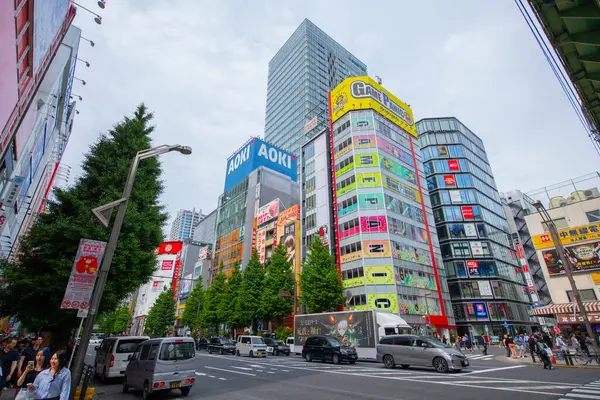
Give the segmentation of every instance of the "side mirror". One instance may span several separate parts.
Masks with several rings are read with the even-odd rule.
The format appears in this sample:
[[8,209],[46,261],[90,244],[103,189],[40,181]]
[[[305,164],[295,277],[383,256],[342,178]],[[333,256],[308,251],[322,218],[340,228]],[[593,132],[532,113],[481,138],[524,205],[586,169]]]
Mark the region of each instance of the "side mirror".
[[98,351],[100,348],[100,346],[95,346],[95,351]]
[[132,355],[130,355],[132,354],[128,355],[127,360],[128,361],[130,361],[132,359]]
[[422,344],[421,342],[421,347],[427,348],[431,346],[427,343],[423,342]]

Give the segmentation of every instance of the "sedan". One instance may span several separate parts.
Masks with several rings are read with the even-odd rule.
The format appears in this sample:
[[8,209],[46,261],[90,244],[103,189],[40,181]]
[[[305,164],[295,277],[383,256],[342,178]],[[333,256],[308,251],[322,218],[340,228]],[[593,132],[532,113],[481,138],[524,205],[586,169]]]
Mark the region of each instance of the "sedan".
[[234,341],[225,338],[221,338],[215,337],[217,338],[211,338],[207,348],[210,355],[214,352],[216,352],[222,355],[227,353],[228,354],[235,354],[236,350],[236,345]]
[[285,354],[283,355],[290,356],[290,347],[280,340],[276,339],[269,338],[265,338],[264,341],[267,346],[267,353],[276,356],[280,354]]

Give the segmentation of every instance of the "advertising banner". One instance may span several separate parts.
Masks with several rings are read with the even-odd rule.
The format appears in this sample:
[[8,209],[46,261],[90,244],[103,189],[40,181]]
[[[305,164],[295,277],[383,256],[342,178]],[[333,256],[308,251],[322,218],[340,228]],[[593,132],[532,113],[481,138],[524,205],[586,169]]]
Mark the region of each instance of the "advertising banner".
[[478,281],[478,285],[481,297],[493,297],[492,289],[491,288],[490,281],[485,280],[487,281]]
[[379,155],[376,153],[365,153],[363,154],[355,154],[355,163],[357,167],[373,167],[378,165],[379,163]]
[[472,206],[462,206],[461,209],[462,215],[464,219],[474,219],[474,214]]
[[[300,205],[297,204],[281,212],[278,217],[277,221],[276,232],[277,243],[283,243],[286,248],[288,259],[292,264],[292,271],[295,277],[296,282],[300,282],[301,262],[301,244]],[[297,291],[296,295],[299,297],[301,295],[299,285],[297,285]]]
[[297,157],[290,153],[257,138],[252,138],[237,152],[227,160],[226,178],[225,182],[224,191],[228,190],[240,182],[258,167],[263,166],[290,177],[292,181],[296,182],[297,178]]
[[448,167],[450,171],[460,171],[460,168],[458,160],[448,160]]
[[193,274],[188,274],[188,275],[183,276],[181,286],[180,297],[182,296],[184,297],[190,293],[191,291],[193,276]]
[[75,259],[61,306],[62,309],[85,309],[89,308],[94,286],[98,271],[101,265],[102,259],[106,246],[106,242],[97,241],[86,239],[81,239],[80,244]]
[[162,260],[161,265],[161,270],[164,271],[172,271],[174,266],[175,260]]
[[294,326],[295,346],[303,346],[305,340],[308,336],[315,335],[324,335],[333,336],[343,343],[356,348],[375,348],[377,344],[376,339],[376,328],[374,324],[373,311],[353,311],[349,312],[343,312],[316,314],[296,315]]
[[473,303],[475,314],[477,318],[488,318],[487,308],[485,303]]
[[266,234],[266,228],[262,228],[257,230],[257,252],[259,257],[259,261],[262,263],[266,262],[265,261],[265,254]]
[[158,248],[156,253],[160,255],[161,254],[175,254],[179,253],[182,249],[183,245],[183,242],[179,241],[172,241],[168,242],[163,242]]
[[390,252],[390,246],[389,241],[385,240],[365,240],[362,245],[365,258],[386,257],[390,257],[391,253]]
[[381,167],[394,174],[414,184],[417,184],[416,175],[411,169],[405,167],[394,161],[390,159],[385,157],[381,157]]
[[[573,273],[594,271],[595,270],[600,270],[600,242],[597,241],[589,243],[569,246],[565,247],[565,252],[571,263]],[[543,250],[542,253],[543,257],[546,263],[549,275],[565,274],[564,268],[557,253],[557,249]]]
[[383,285],[394,285],[395,283],[394,271],[392,266],[365,266],[364,271],[365,279],[367,284],[376,285],[374,284]]
[[329,239],[328,226],[326,225],[322,225],[324,226],[320,226],[318,231],[319,235],[321,241],[324,246],[328,246],[329,244]]
[[361,209],[384,209],[385,207],[384,198],[383,194],[379,193],[371,193],[367,194],[358,194],[358,204]]
[[358,187],[381,187],[381,173],[366,173],[364,174],[357,174],[356,179]]
[[443,177],[445,185],[448,186],[456,186],[456,182],[455,177],[454,175],[444,175]]
[[33,39],[33,74],[36,74],[41,66],[57,35],[62,27],[68,12],[70,0],[37,0],[34,2],[33,23],[34,30]]
[[474,257],[483,256],[483,247],[482,242],[476,241],[478,242],[470,242],[470,246],[471,248],[472,254]]
[[420,196],[419,191],[403,183],[398,180],[383,174],[383,186],[388,189],[397,193],[408,199],[418,203],[420,202]]
[[375,135],[362,135],[358,136],[354,136],[353,139],[353,144],[355,149],[366,148],[371,148],[376,147],[376,139]]
[[382,136],[377,136],[376,140],[378,148],[383,151],[393,156],[397,159],[403,162],[412,167],[414,167],[413,157],[406,151],[397,146],[393,145],[389,142],[381,137]]
[[336,121],[348,112],[363,109],[373,109],[383,115],[388,119],[413,136],[418,137],[412,111],[410,107],[385,89],[375,81],[367,76],[361,77],[351,77],[346,79],[330,92],[330,111],[332,118],[332,123]]
[[209,245],[201,247],[199,253],[199,259],[202,260],[207,260],[212,259],[212,245],[209,244]]
[[368,304],[370,309],[379,311],[383,312],[387,312],[395,314],[398,314],[399,310],[397,298],[397,293],[381,293],[379,294],[368,294],[367,299]]
[[259,226],[277,217],[279,210],[279,206],[280,200],[276,199],[259,208],[257,216],[257,225]]
[[[566,245],[581,242],[595,240],[600,240],[600,222],[587,225],[563,229],[558,231],[558,235],[563,245]],[[536,249],[542,249],[556,247],[549,234],[538,235],[532,236],[533,243]]]
[[479,271],[478,261],[466,261],[466,265],[468,272],[469,276],[476,277],[480,276]]
[[360,217],[361,230],[366,233],[373,232],[387,232],[387,222],[385,216],[370,216],[366,217]]

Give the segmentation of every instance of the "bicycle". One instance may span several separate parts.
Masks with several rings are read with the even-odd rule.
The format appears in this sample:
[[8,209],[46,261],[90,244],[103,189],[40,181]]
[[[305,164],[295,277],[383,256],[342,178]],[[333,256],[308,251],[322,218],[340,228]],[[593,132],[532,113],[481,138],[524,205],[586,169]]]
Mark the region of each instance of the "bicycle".
[[576,363],[583,366],[588,364],[594,361],[596,361],[596,363],[600,365],[600,355],[596,354],[592,354],[584,352],[582,352],[578,350],[576,354],[573,357]]

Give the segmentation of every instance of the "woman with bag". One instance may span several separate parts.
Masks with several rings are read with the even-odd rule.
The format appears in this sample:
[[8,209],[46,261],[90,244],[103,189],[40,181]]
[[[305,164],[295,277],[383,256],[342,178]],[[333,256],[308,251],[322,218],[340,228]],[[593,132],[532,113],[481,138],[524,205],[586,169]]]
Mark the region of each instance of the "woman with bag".
[[41,349],[37,353],[35,357],[35,366],[32,362],[28,362],[26,367],[23,373],[18,380],[17,385],[18,386],[16,395],[15,400],[22,400],[27,399],[26,393],[26,389],[28,384],[33,384],[36,378],[44,369],[45,358],[44,353]]
[[544,369],[552,370],[552,363],[551,358],[552,350],[548,347],[547,343],[541,340],[537,342],[538,349],[538,353],[544,365]]

